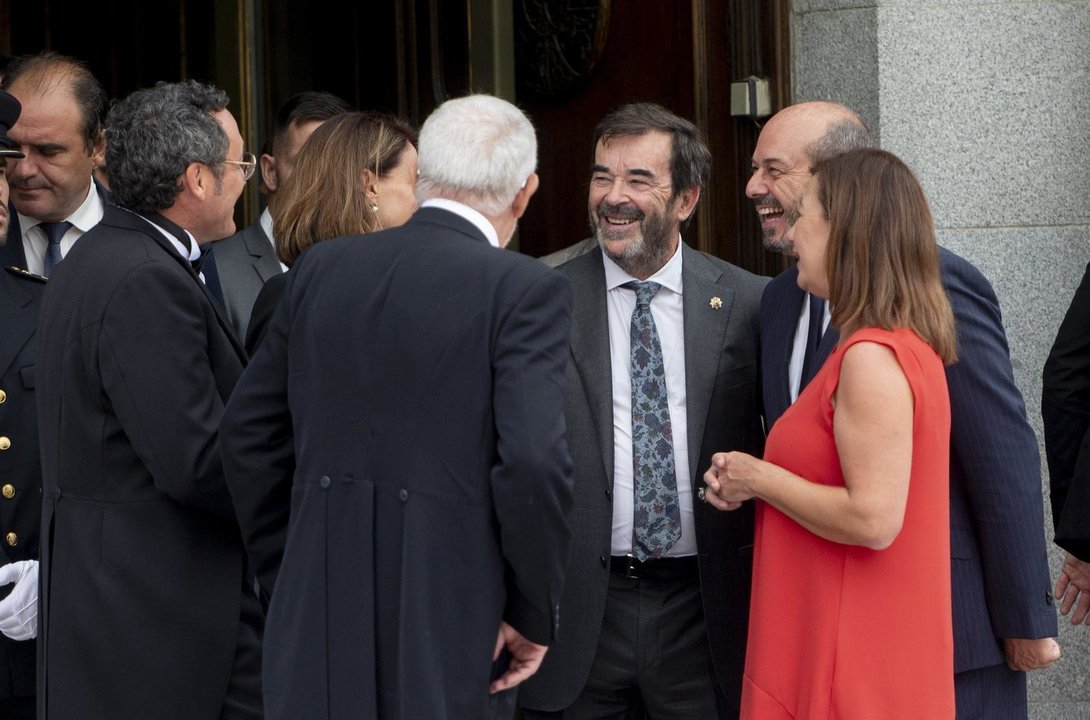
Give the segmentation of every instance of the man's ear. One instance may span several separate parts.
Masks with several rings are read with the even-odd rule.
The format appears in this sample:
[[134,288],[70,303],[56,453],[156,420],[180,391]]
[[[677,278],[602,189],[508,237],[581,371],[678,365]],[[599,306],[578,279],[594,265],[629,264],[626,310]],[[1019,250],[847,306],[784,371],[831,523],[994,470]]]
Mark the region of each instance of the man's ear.
[[260,156],[259,161],[261,171],[262,181],[266,188],[270,192],[275,192],[279,186],[279,181],[276,168],[276,160],[274,156],[265,153]]
[[678,205],[677,210],[677,217],[679,222],[683,222],[691,216],[700,197],[700,188],[697,186],[692,186],[682,191],[676,201]]
[[105,167],[105,145],[106,145],[104,132],[100,131],[96,140],[91,150],[91,157],[94,167]]
[[539,187],[539,177],[535,172],[530,175],[523,186],[518,192],[513,200],[511,208],[513,216],[516,220],[520,218],[527,209],[530,199]]
[[191,162],[186,168],[181,178],[182,193],[188,193],[198,199],[203,200],[206,195],[213,194],[215,178],[210,167],[200,162]]

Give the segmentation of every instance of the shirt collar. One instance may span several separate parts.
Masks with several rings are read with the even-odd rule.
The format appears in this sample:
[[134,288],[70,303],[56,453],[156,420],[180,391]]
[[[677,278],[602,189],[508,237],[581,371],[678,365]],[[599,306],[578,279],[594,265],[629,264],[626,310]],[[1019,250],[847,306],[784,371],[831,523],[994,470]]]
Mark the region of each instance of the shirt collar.
[[[104,205],[95,185],[92,181],[88,189],[88,194],[78,208],[64,220],[81,232],[87,232],[100,222],[104,214]],[[40,224],[41,220],[17,213],[22,233]]]
[[187,248],[183,245],[179,239],[165,229],[150,220],[147,221],[151,224],[169,240],[171,244],[180,256],[192,263],[201,257],[201,250],[200,246],[189,231],[183,229],[189,241],[189,247]]
[[449,211],[456,214],[470,222],[481,231],[493,247],[500,247],[498,235],[495,229],[485,216],[478,211],[463,203],[444,198],[433,198],[424,201],[420,207],[433,207]]
[[[682,293],[682,242],[679,235],[678,245],[670,259],[655,273],[646,280],[653,281],[665,288],[679,295]],[[639,281],[617,265],[608,255],[603,252],[606,288],[608,292],[629,282]]]
[[260,226],[275,249],[274,225],[270,210],[267,206],[263,211],[259,218]]

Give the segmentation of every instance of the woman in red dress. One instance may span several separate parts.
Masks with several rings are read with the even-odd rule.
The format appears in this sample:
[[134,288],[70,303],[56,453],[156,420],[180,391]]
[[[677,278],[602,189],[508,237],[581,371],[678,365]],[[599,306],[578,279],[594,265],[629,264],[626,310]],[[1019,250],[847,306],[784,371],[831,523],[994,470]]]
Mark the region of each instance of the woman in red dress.
[[752,497],[758,499],[753,588],[741,718],[752,720],[941,720],[954,717],[948,486],[950,409],[943,365],[955,361],[954,319],[940,280],[937,246],[925,196],[911,170],[892,154],[879,150],[858,150],[818,163],[800,201],[788,236],[798,257],[799,286],[827,300],[841,341],[816,376],[777,423],[768,437],[764,461],[742,453],[717,453],[705,477],[708,500],[721,509],[733,509]]

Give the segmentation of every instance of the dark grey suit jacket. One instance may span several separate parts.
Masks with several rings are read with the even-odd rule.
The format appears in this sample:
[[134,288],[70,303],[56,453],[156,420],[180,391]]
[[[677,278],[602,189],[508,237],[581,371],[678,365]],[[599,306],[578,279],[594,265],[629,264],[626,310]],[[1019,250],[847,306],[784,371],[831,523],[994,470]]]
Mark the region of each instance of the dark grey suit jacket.
[[[574,293],[573,327],[566,393],[565,417],[574,467],[576,500],[571,522],[573,535],[561,605],[561,625],[556,644],[550,649],[538,673],[520,687],[519,705],[540,711],[558,711],[572,703],[586,683],[597,648],[605,610],[611,549],[614,452],[611,369],[604,269],[600,250],[575,258],[558,269],[569,277]],[[764,447],[759,411],[759,299],[767,280],[683,245],[684,332],[689,466],[694,499],[713,451],[740,450],[760,456]],[[735,705],[739,702],[747,628],[753,534],[753,503],[736,512],[719,512],[706,503],[693,503],[702,593],[712,655],[721,689]],[[710,301],[717,296],[722,304],[717,310]]]
[[264,283],[270,278],[281,273],[282,269],[269,239],[258,221],[231,236],[213,244],[212,249],[222,289],[227,317],[238,338],[245,338],[254,303]]
[[[946,369],[951,403],[951,551],[955,669],[956,673],[1006,662],[999,638],[1036,638],[1056,636],[1057,630],[1044,539],[1039,457],[1035,435],[1028,423],[1021,394],[1015,384],[999,304],[988,281],[971,263],[951,252],[940,249],[942,280],[953,308],[957,328],[959,361]],[[791,267],[770,283],[762,300],[762,365],[766,419],[770,427],[790,405],[787,368],[804,293],[796,284],[797,268]],[[836,331],[828,331],[820,344],[824,359],[837,341]]]

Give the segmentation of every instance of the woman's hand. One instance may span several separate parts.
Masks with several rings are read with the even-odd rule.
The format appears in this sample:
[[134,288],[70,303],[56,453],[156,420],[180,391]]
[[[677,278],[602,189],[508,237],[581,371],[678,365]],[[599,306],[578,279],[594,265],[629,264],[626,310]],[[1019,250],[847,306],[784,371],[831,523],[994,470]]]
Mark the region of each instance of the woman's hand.
[[705,487],[704,499],[719,510],[734,510],[739,508],[744,501],[755,497],[756,493],[753,487],[755,482],[767,463],[743,452],[722,452],[712,455],[711,465],[704,475]]

